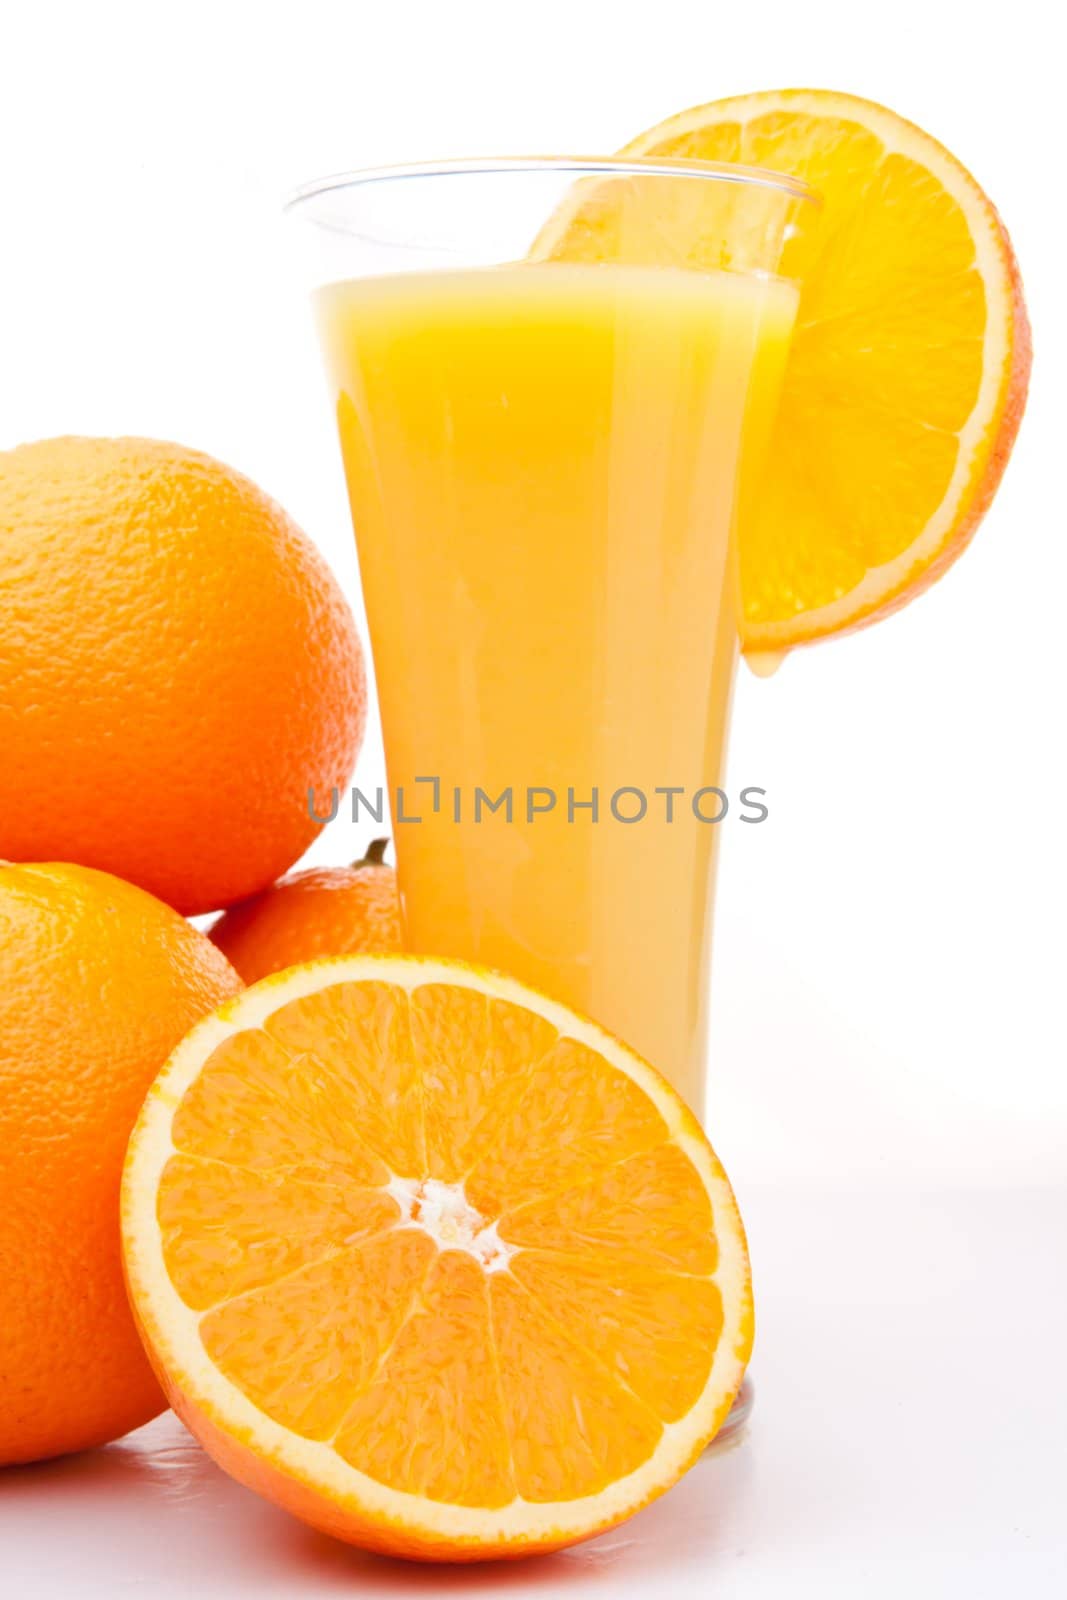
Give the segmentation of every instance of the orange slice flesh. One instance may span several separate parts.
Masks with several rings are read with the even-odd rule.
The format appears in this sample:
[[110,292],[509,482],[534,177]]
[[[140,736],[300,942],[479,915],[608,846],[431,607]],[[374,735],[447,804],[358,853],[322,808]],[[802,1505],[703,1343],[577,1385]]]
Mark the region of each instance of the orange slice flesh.
[[[743,514],[739,531],[744,647],[755,665],[771,666],[779,652],[876,621],[925,590],[962,552],[995,494],[1021,420],[1030,369],[1030,335],[1019,274],[1008,235],[992,203],[958,160],[922,130],[878,104],[833,91],[789,90],[750,94],[705,105],[669,118],[628,144],[622,155],[733,163],[770,169],[803,180],[822,197],[823,213],[813,253],[806,253],[800,309],[778,417],[752,515]],[[590,259],[613,248],[611,205],[603,194],[564,209],[538,242],[538,252],[559,259]],[[701,224],[689,215],[669,219],[649,214],[649,234],[675,263],[687,248],[670,230],[686,229],[693,263],[700,264]],[[627,243],[647,257],[630,214]],[[711,185],[704,205],[722,207]]]
[[718,1429],[741,1382],[753,1335],[746,1241],[728,1183],[696,1120],[659,1074],[599,1028],[512,980],[453,963],[385,955],[316,962],[265,980],[207,1019],[181,1044],[150,1093],[130,1143],[121,1206],[128,1281],[138,1323],[174,1408],[228,1472],[319,1528],[372,1549],[421,1558],[468,1560],[554,1549],[614,1525],[674,1483]]

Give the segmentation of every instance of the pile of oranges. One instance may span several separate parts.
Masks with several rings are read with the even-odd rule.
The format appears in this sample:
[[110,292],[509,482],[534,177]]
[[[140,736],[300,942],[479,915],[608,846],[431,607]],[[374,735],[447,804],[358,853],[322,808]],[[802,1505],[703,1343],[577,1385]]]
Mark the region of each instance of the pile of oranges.
[[[306,794],[348,782],[362,741],[367,698],[363,655],[349,607],[323,559],[283,510],[242,475],[198,452],[146,439],[60,438],[20,447],[0,456],[0,1167],[0,1268],[6,1288],[0,1334],[0,1463],[29,1460],[102,1443],[147,1420],[165,1405],[137,1338],[123,1287],[117,1222],[118,1188],[128,1133],[150,1082],[192,1023],[259,973],[262,955],[227,917],[214,945],[185,919],[268,891],[274,929],[292,901],[308,902],[306,885],[268,890],[315,837]],[[370,937],[397,940],[393,872],[373,863],[329,874],[335,915],[324,924],[360,949],[362,900],[371,902]],[[292,964],[283,938],[273,934],[279,964]]]

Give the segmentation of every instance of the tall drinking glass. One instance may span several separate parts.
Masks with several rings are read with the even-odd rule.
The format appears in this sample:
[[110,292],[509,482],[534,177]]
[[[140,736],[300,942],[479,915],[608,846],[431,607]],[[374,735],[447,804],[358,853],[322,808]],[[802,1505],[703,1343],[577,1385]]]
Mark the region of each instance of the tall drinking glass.
[[315,252],[316,314],[336,407],[378,685],[407,942],[414,951],[467,958],[518,976],[600,1021],[659,1067],[698,1111],[702,1110],[713,871],[724,809],[739,802],[723,793],[724,746],[738,649],[737,523],[758,483],[796,310],[802,241],[811,196],[796,182],[770,173],[704,164],[546,158],[361,172],[308,185],[291,203]]

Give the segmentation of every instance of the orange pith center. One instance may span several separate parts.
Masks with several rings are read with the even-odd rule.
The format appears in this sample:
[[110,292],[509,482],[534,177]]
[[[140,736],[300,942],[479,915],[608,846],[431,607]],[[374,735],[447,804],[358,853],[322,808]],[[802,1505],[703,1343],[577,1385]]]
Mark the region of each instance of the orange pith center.
[[456,1505],[489,1508],[590,1496],[646,1461],[668,1425],[686,1414],[706,1385],[722,1322],[713,1218],[706,1189],[646,1094],[605,1058],[524,1008],[454,984],[425,984],[411,991],[381,982],[347,982],[286,1004],[257,1028],[234,1033],[213,1052],[173,1117],[174,1149],[160,1180],[158,1210],[166,1268],[182,1301],[199,1315],[199,1337],[213,1365],[262,1412],[299,1437],[329,1444],[338,1457],[388,1487]]

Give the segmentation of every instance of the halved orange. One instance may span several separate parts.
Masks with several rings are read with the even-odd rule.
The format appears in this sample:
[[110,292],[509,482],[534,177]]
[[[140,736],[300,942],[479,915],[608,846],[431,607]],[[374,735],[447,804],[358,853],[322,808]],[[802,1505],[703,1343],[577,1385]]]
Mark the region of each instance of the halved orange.
[[316,962],[267,979],[222,1007],[184,1040],[151,1090],[130,1142],[121,1201],[127,1277],[138,1325],[174,1408],[226,1471],[320,1529],[372,1549],[411,1557],[471,1560],[556,1549],[614,1525],[673,1484],[714,1436],[739,1388],[752,1343],[750,1276],[744,1235],[729,1184],[696,1120],[660,1074],[597,1026],[513,980],[459,964],[406,956],[359,956]]
[[[774,653],[874,622],[917,595],[945,571],[969,542],[1000,481],[1021,420],[1030,369],[1030,334],[1018,269],[1006,230],[994,206],[965,168],[930,135],[879,104],[833,91],[788,90],[749,94],[704,105],[669,118],[625,146],[622,155],[737,163],[774,170],[806,181],[823,199],[823,215],[814,253],[806,252],[799,318],[758,505],[739,529],[744,648],[750,653]],[[537,248],[558,258],[595,259],[598,233],[610,228],[610,188],[555,218]],[[699,222],[653,221],[672,262],[684,255],[684,241],[665,237],[673,225],[692,229],[692,250],[700,249]]]

